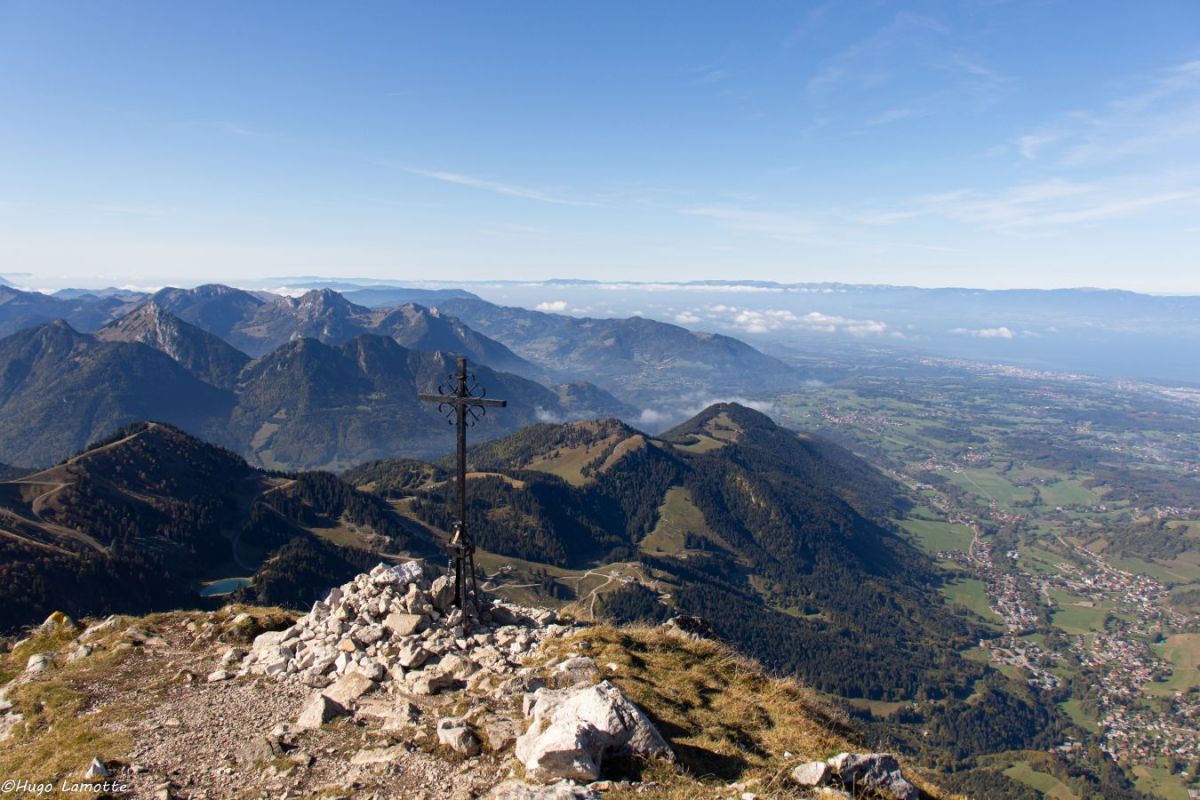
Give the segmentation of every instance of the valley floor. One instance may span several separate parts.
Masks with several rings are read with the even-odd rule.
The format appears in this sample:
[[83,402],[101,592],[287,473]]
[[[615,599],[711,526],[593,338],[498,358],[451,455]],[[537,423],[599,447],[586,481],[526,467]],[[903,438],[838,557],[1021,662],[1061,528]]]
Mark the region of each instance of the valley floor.
[[[1186,800],[1189,788],[1200,789],[1200,679],[1196,657],[1200,610],[1194,600],[1200,585],[1200,481],[1200,430],[1195,423],[1195,398],[1133,383],[1118,387],[1104,381],[961,363],[957,374],[907,374],[902,381],[866,377],[782,399],[781,414],[797,427],[824,432],[863,454],[909,488],[917,508],[898,524],[947,570],[946,599],[994,628],[997,634],[968,653],[1037,688],[1048,703],[1058,703],[1080,729],[1059,743],[1055,755],[1068,762],[1096,744],[1127,769],[1141,791],[1157,796]],[[1075,790],[1018,758],[1006,774],[1053,797],[1077,797]]]

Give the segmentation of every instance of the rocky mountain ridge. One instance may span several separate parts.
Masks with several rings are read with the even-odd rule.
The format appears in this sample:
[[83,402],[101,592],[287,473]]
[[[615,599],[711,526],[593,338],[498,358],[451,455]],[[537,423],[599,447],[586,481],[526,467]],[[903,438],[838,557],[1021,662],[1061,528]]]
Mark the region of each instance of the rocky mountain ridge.
[[466,355],[474,362],[548,384],[587,381],[639,408],[622,410],[621,416],[633,420],[646,409],[645,423],[687,416],[687,411],[718,397],[744,396],[800,387],[803,379],[793,368],[730,336],[688,330],[679,326],[640,317],[624,319],[580,318],[492,304],[468,293],[397,288],[356,290],[351,286],[314,288],[298,298],[213,284],[186,289],[167,287],[150,295],[137,292],[70,292],[57,297],[0,286],[0,336],[63,319],[81,332],[95,332],[149,302],[255,358],[287,342],[307,337],[335,345],[364,334],[390,336],[406,347],[427,351],[442,350]]
[[[550,798],[806,797],[943,798],[943,793],[889,755],[853,753],[856,734],[801,686],[767,677],[756,666],[675,627],[632,629],[580,626],[538,609],[525,609],[483,598],[479,619],[468,620],[448,605],[446,578],[413,561],[379,566],[338,587],[302,618],[270,610],[228,608],[205,614],[179,612],[138,619],[112,617],[84,628],[60,614],[0,654],[0,771],[22,770],[30,785],[106,785],[119,796],[205,798],[320,795],[419,798]],[[333,641],[341,659],[315,671],[310,656]],[[423,663],[401,663],[418,648],[426,653]]]
[[[372,458],[439,455],[453,448],[453,435],[432,405],[418,401],[418,391],[435,391],[454,369],[453,355],[405,348],[392,337],[364,334],[337,345],[310,339],[294,339],[253,361],[224,342],[155,305],[147,305],[91,335],[77,331],[61,320],[0,339],[0,461],[39,467],[68,456],[120,426],[147,419],[161,420],[240,452],[258,464],[272,469],[343,468]],[[505,413],[488,415],[476,435],[505,434],[549,417],[557,420],[629,411],[628,407],[593,386],[561,393],[520,376],[473,364],[473,371],[492,393],[510,401]]]
[[739,340],[726,335],[692,331],[683,327],[639,316],[624,319],[580,317],[498,305],[480,299],[454,298],[439,302],[438,308],[482,333],[504,342],[522,357],[550,371],[584,378],[626,399],[660,411],[668,408],[677,412],[680,402],[708,404],[714,397],[755,395],[764,392],[798,388],[803,381],[795,369]]

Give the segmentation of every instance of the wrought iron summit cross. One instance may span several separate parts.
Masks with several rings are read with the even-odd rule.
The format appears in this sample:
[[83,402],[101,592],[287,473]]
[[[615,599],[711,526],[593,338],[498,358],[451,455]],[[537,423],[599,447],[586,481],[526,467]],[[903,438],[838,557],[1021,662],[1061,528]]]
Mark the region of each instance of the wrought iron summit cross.
[[466,512],[466,429],[479,421],[490,407],[506,407],[506,400],[486,399],[486,390],[476,382],[474,375],[467,372],[466,357],[457,357],[457,373],[450,376],[450,388],[439,384],[438,394],[419,394],[422,401],[438,402],[438,408],[456,428],[457,440],[457,468],[456,475],[458,510],[458,521],[449,547],[454,566],[455,593],[454,606],[465,609],[468,599],[468,587],[472,596],[477,595],[474,559],[474,542],[467,527]]

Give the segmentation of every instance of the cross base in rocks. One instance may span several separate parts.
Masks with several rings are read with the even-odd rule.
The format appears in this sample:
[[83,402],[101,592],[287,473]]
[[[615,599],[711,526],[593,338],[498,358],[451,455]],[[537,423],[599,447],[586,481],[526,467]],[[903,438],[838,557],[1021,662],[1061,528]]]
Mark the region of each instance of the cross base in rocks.
[[473,615],[477,616],[479,610],[478,605],[479,594],[474,557],[475,549],[474,542],[464,535],[462,524],[456,523],[454,534],[448,547],[450,553],[455,584],[454,606],[464,611],[464,624],[468,623]]
[[458,518],[449,548],[455,577],[454,607],[467,610],[477,602],[478,590],[476,584],[474,558],[474,543],[467,529],[466,470],[466,428],[480,421],[487,408],[504,408],[507,401],[485,398],[486,392],[468,372],[465,357],[457,357],[457,372],[450,376],[451,387],[439,386],[439,394],[419,394],[420,400],[438,403],[438,408],[456,428],[456,474]]

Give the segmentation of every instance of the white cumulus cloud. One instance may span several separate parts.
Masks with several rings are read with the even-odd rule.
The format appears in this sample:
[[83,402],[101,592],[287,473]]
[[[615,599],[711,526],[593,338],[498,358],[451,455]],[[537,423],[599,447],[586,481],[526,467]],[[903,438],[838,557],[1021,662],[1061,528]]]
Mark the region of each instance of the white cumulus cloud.
[[956,328],[951,330],[951,333],[958,335],[967,335],[980,338],[1014,339],[1017,335],[1015,332],[1006,326],[976,329]]
[[747,333],[765,333],[791,330],[827,333],[843,333],[856,336],[882,335],[889,332],[885,322],[867,319],[857,319],[814,311],[806,313],[798,313],[785,309],[760,309],[742,308],[725,305],[713,305],[706,309],[710,318]]
[[562,300],[546,301],[539,303],[535,306],[535,310],[545,312],[560,313],[566,311],[568,307],[567,301]]

